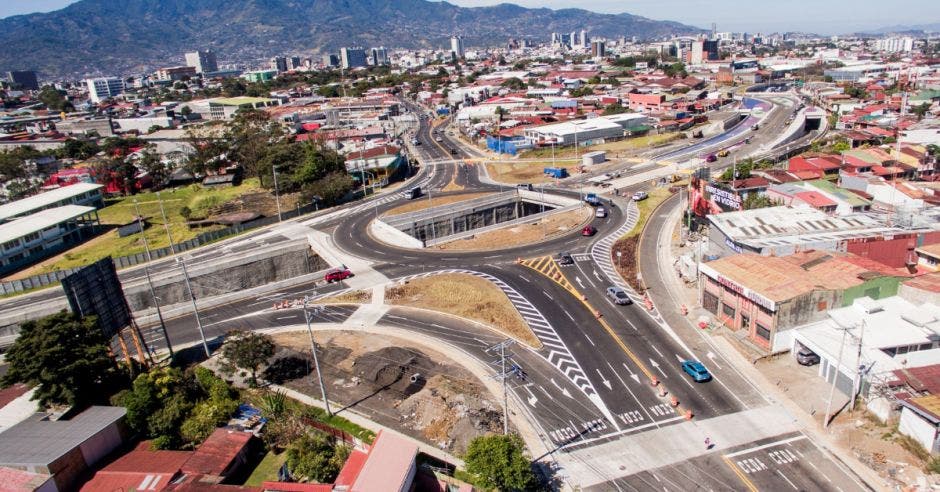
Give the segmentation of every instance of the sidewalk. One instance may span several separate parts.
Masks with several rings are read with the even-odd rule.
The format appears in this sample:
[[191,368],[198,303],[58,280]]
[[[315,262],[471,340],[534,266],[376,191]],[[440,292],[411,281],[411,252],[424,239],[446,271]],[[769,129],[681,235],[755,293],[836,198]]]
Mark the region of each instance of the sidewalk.
[[[725,336],[716,336],[712,333],[702,331],[693,324],[703,315],[711,317],[710,313],[698,306],[698,289],[687,287],[680,279],[673,266],[677,260],[673,245],[672,238],[681,213],[681,207],[675,206],[666,222],[672,225],[660,231],[657,241],[656,253],[660,272],[643,272],[644,278],[661,277],[665,289],[651,290],[650,295],[657,309],[668,323],[687,337],[692,332],[698,332],[701,339],[714,351],[733,366],[734,370],[759,391],[768,402],[779,407],[793,418],[816,445],[830,453],[839,461],[858,475],[861,480],[877,490],[885,489],[889,486],[874,470],[864,465],[851,453],[837,446],[833,438],[822,429],[813,416],[807,413],[779,387],[771,382]],[[680,305],[687,305],[689,314],[685,316],[680,315]],[[689,343],[696,345],[694,337]]]
[[[784,409],[769,404],[760,408],[724,415],[710,419],[687,421],[622,437],[600,445],[559,455],[559,460],[564,462],[569,475],[580,478],[578,485],[584,487],[603,483],[617,477],[623,477],[648,470],[652,470],[711,453],[731,448],[752,442],[798,431],[799,427],[796,422]],[[707,451],[701,444],[706,437],[711,438],[716,445]]]

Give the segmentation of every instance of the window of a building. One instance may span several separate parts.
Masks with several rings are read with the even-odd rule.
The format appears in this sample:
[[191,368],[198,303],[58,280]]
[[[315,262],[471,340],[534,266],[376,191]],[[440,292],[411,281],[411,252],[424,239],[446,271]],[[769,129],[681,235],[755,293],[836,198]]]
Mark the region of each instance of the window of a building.
[[729,317],[729,318],[733,319],[735,315],[735,311],[734,307],[727,305],[729,304],[722,303],[722,311],[724,315]]
[[29,234],[24,237],[24,242],[30,242],[34,241],[38,239],[40,235],[39,232],[34,232]]
[[703,292],[703,307],[710,312],[717,315],[718,306],[719,302],[717,296],[714,295],[708,292]]
[[743,313],[741,315],[741,327],[744,328],[750,328],[750,319],[748,315]]
[[20,245],[20,241],[21,240],[17,239],[16,240],[10,241],[3,243],[3,249],[6,250],[11,250],[19,246]]
[[756,325],[756,334],[761,338],[768,341],[770,340],[770,330],[763,326],[759,322]]

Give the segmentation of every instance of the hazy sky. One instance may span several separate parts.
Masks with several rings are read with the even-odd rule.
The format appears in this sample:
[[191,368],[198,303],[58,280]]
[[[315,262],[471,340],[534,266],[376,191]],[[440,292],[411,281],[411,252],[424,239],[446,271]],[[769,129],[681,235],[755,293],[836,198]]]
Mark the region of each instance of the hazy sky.
[[[719,30],[759,32],[798,30],[830,34],[898,25],[940,23],[940,0],[807,0],[579,0],[516,0],[509,2],[529,7],[565,8],[574,6],[600,12],[616,13],[627,12],[655,19],[672,20],[707,28],[715,21]],[[0,0],[0,18],[25,13],[56,10],[77,0]],[[501,0],[449,0],[453,3],[464,6],[496,5]]]

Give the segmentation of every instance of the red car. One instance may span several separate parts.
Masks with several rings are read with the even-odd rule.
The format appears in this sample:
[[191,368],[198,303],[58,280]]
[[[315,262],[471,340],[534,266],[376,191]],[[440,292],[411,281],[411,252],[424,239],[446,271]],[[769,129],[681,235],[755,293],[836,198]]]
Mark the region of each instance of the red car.
[[586,225],[582,230],[581,232],[582,236],[593,236],[597,231],[595,227],[591,225]]
[[338,268],[332,269],[325,274],[324,280],[328,283],[338,282],[347,279],[353,275],[351,271],[347,268],[343,267],[344,268]]

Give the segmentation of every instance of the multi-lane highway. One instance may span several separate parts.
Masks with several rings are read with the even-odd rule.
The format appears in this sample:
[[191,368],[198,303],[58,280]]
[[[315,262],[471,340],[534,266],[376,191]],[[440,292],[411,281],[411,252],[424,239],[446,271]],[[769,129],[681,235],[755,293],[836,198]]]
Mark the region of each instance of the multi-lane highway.
[[[373,270],[390,280],[457,271],[486,278],[503,290],[541,342],[541,348],[513,347],[513,359],[528,375],[510,382],[513,397],[561,468],[560,476],[574,486],[595,487],[599,490],[789,490],[857,490],[864,487],[798,431],[760,427],[760,417],[780,414],[728,361],[670,325],[671,313],[648,310],[633,291],[634,305],[614,305],[604,293],[610,285],[625,285],[611,265],[610,245],[637,222],[636,206],[617,196],[607,199],[608,217],[592,219],[598,233],[593,237],[581,237],[577,231],[532,245],[482,252],[464,252],[399,249],[376,240],[367,230],[375,217],[399,205],[403,197],[396,193],[373,198],[242,237],[231,243],[249,248],[257,239],[317,231],[329,235],[331,245],[344,254],[368,262]],[[419,143],[410,148],[423,165],[410,186],[420,185],[430,197],[500,189],[481,180],[479,166],[463,161],[479,158],[479,151],[467,148],[447,134],[447,119],[435,129],[423,117],[414,135]],[[303,316],[298,305],[275,310],[276,301],[335,293],[346,285],[319,286],[307,284],[205,310],[201,315],[208,338],[218,338],[231,329],[262,329],[303,324]],[[383,314],[377,323],[414,331],[450,345],[489,365],[494,357],[482,350],[502,339],[498,334],[473,324],[402,308],[393,308]],[[745,131],[756,138],[749,144],[741,143],[737,149],[770,141],[780,129],[778,102],[769,99],[757,102],[766,116],[761,129],[752,132],[747,121],[729,133],[667,153],[673,161],[707,152],[716,146],[737,145]],[[168,334],[175,344],[199,340],[190,315],[168,320]],[[707,450],[699,441],[702,429],[718,425],[741,429],[735,439],[723,439]],[[679,366],[686,358],[704,361],[715,378],[706,383],[695,383]],[[341,324],[355,314],[356,307],[319,308],[313,322]],[[632,444],[660,434],[679,443],[675,453]],[[562,252],[571,253],[574,263],[561,266],[551,258]],[[566,184],[550,192],[578,196]],[[417,114],[424,110],[409,103],[405,106]],[[450,183],[464,190],[443,192]],[[645,464],[641,469],[625,465],[627,461]],[[212,246],[196,255],[211,255]],[[666,311],[676,306],[660,305]]]

